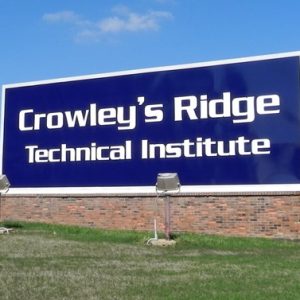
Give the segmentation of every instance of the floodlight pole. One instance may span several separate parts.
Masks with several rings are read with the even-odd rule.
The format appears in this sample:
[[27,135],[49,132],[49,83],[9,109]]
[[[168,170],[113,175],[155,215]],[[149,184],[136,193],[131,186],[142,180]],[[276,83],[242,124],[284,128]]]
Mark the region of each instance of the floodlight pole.
[[165,224],[165,236],[167,240],[170,240],[171,234],[171,214],[170,209],[171,207],[170,202],[170,197],[167,193],[164,198],[164,206]]
[[177,173],[159,173],[157,177],[156,190],[157,196],[160,194],[164,199],[164,218],[165,236],[167,240],[170,240],[171,236],[171,203],[170,198],[171,194],[180,192],[180,182]]
[[2,219],[2,196],[3,194],[8,192],[10,185],[10,183],[6,175],[2,174],[1,176],[0,174],[0,222]]

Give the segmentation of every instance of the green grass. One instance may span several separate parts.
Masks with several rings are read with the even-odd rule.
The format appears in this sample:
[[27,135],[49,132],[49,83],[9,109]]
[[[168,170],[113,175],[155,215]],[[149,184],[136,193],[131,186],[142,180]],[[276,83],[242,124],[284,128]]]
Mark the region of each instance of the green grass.
[[15,228],[14,232],[8,235],[0,235],[0,299],[142,299],[300,299],[300,242],[251,238],[237,238],[190,234],[175,234],[176,246],[167,248],[159,248],[145,245],[146,240],[154,235],[150,232],[106,231],[88,228],[33,223],[7,222],[0,225]]

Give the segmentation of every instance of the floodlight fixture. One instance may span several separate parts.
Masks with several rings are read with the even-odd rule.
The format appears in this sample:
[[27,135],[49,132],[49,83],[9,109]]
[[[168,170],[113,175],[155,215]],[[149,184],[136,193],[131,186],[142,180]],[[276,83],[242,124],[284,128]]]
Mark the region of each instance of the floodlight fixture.
[[166,195],[178,192],[180,191],[180,187],[181,187],[179,178],[177,173],[159,173],[157,176],[156,190],[157,194],[161,194]]
[[5,192],[3,193],[7,192],[10,186],[10,183],[6,175],[2,174],[1,176],[0,174],[0,193]]

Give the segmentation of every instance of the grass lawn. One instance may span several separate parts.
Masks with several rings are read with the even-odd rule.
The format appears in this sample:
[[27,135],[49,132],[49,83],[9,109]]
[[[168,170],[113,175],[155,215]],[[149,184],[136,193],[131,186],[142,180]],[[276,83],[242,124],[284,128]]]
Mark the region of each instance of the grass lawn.
[[300,242],[250,238],[235,238],[190,234],[179,234],[175,237],[177,242],[176,246],[162,248],[144,245],[152,233],[105,231],[86,228],[26,223],[2,224],[16,227],[14,232],[7,235],[0,235],[0,299],[23,299],[27,300],[44,299],[202,299],[300,299]]

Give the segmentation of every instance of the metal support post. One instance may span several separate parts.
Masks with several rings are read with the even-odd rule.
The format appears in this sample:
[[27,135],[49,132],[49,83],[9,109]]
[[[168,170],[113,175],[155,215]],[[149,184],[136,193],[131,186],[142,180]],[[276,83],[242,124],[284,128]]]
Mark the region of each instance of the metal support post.
[[171,234],[171,210],[170,199],[169,195],[166,195],[164,199],[164,204],[165,222],[165,236],[167,240],[170,240]]

